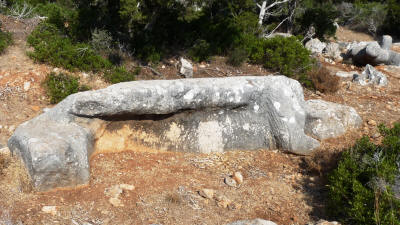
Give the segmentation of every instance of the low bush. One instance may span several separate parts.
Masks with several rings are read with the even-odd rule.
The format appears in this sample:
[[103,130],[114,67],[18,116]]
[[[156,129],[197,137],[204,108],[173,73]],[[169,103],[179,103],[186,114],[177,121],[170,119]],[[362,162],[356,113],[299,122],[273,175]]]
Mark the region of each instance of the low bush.
[[246,50],[245,49],[241,47],[237,47],[232,50],[228,56],[227,63],[233,66],[238,67],[242,65],[247,59],[248,58],[248,54]]
[[190,49],[189,50],[189,55],[193,61],[198,62],[207,61],[209,60],[211,55],[210,45],[207,41],[200,39],[202,40],[197,40],[193,47]]
[[313,84],[313,87],[319,91],[323,93],[334,93],[338,91],[340,87],[340,78],[337,76],[330,73],[325,67],[321,67],[319,68],[315,67],[309,72],[309,76]]
[[113,69],[105,72],[104,76],[105,80],[113,84],[123,82],[134,81],[136,76],[140,73],[140,67],[139,67],[133,71],[130,71],[126,70],[126,68],[122,66],[118,67],[116,67]]
[[315,28],[315,36],[324,41],[326,37],[333,37],[336,32],[336,28],[334,25],[335,19],[339,17],[339,13],[336,9],[333,4],[329,3],[325,3],[315,7],[307,8],[299,20],[300,29],[304,31],[308,30],[311,25]]
[[43,83],[44,86],[46,90],[46,92],[49,97],[52,104],[55,104],[61,101],[68,96],[75,93],[82,91],[86,91],[90,89],[88,86],[84,85],[81,86],[79,83],[79,78],[69,75],[62,73],[57,74],[55,73],[49,73]]
[[400,38],[400,0],[389,0],[388,7],[387,17],[385,19],[384,26],[383,28],[386,34],[390,34],[399,38]]
[[0,53],[3,53],[7,47],[13,43],[13,41],[11,33],[3,31],[0,30]]
[[329,175],[329,203],[330,211],[335,217],[340,219],[345,224],[362,224],[366,225],[385,224],[400,224],[400,137],[400,124],[397,122],[391,130],[380,124],[380,132],[384,138],[381,145],[376,145],[370,141],[368,137],[361,138],[351,149],[344,151],[336,169]]
[[39,62],[48,63],[54,66],[63,67],[69,70],[73,70],[77,69],[85,71],[98,71],[110,67],[111,63],[94,52],[90,45],[82,43],[73,43],[72,40],[67,37],[60,32],[54,24],[42,23],[34,30],[27,40],[28,44],[34,48],[34,51],[28,53],[30,57]]

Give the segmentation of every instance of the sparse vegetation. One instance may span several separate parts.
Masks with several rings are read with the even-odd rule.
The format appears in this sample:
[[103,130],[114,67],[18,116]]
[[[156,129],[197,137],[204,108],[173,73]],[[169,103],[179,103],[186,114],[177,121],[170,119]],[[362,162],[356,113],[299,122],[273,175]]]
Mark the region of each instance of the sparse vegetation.
[[48,75],[43,83],[46,90],[48,96],[49,96],[51,104],[55,104],[61,101],[65,98],[70,95],[81,91],[85,91],[89,90],[89,87],[84,85],[80,85],[79,82],[79,78],[69,75],[62,73],[57,74],[55,73],[50,73]]
[[309,76],[312,82],[314,87],[319,91],[323,93],[333,93],[339,90],[340,86],[340,78],[337,76],[330,73],[329,70],[324,67],[315,67],[309,72]]
[[13,43],[12,37],[11,33],[4,31],[3,32],[0,28],[0,54],[4,52],[7,47]]
[[120,67],[116,67],[111,70],[105,72],[104,76],[105,80],[113,84],[123,82],[131,81],[135,80],[135,77],[139,74],[141,69],[140,68],[136,68],[134,71],[130,71],[126,70],[126,68],[122,66],[118,66]]
[[400,190],[400,164],[399,160],[400,150],[400,124],[398,123],[390,129],[382,125],[379,126],[380,131],[384,138],[381,145],[377,145],[371,142],[368,137],[361,138],[351,149],[345,150],[337,168],[332,173],[329,178],[329,194],[330,212],[346,224],[363,224],[367,225],[384,224],[400,224],[400,202],[399,198]]
[[27,42],[34,48],[34,52],[29,52],[29,56],[38,62],[47,63],[56,66],[60,66],[70,70],[79,69],[85,71],[98,71],[110,67],[111,63],[94,52],[90,45],[82,43],[73,43],[72,40],[62,34],[53,24],[43,23],[36,28],[28,38]]

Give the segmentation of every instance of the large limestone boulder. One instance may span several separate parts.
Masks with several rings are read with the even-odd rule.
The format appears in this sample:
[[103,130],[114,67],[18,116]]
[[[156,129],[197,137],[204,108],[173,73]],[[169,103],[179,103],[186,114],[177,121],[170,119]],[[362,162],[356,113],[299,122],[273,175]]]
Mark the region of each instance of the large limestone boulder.
[[321,100],[308,100],[306,103],[306,109],[307,115],[305,129],[306,133],[320,140],[341,136],[347,131],[351,129],[359,128],[362,124],[362,120],[354,108],[334,103],[328,102]]
[[227,224],[228,225],[277,225],[277,224],[271,221],[269,221],[261,219],[256,219],[252,220],[245,220],[237,221]]
[[29,172],[35,187],[39,190],[46,190],[57,187],[73,186],[87,183],[89,179],[89,158],[93,152],[133,149],[178,151],[206,153],[234,150],[280,149],[299,154],[307,154],[319,146],[319,142],[304,133],[306,117],[306,106],[301,85],[296,81],[283,76],[269,76],[265,77],[242,77],[166,80],[139,81],[116,84],[104,89],[79,93],[69,96],[56,106],[37,117],[20,125],[10,139],[8,145],[11,151],[21,156]]

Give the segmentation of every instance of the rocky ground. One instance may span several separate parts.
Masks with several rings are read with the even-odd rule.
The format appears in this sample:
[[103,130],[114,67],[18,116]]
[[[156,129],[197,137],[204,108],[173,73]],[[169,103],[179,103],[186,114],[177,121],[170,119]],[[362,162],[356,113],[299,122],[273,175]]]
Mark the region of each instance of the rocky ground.
[[[326,94],[305,90],[305,99],[322,99],[354,107],[363,119],[363,125],[361,129],[348,132],[341,137],[324,141],[320,149],[310,156],[299,156],[277,151],[242,151],[219,154],[202,155],[167,152],[156,153],[138,152],[133,149],[120,153],[97,154],[91,157],[91,180],[88,186],[42,193],[32,192],[26,173],[22,165],[3,148],[13,131],[19,124],[40,114],[44,108],[51,107],[41,84],[47,73],[61,69],[35,63],[26,56],[27,46],[24,38],[36,21],[17,21],[0,15],[4,28],[14,33],[15,42],[0,58],[0,149],[4,149],[0,152],[0,224],[192,224],[224,224],[241,219],[263,218],[284,225],[299,224],[303,225],[321,219],[329,219],[325,210],[326,190],[326,174],[334,165],[338,155],[343,149],[352,145],[358,137],[367,135],[377,142],[381,141],[376,126],[381,123],[388,125],[400,120],[400,68],[383,66],[376,67],[388,77],[389,83],[388,87],[362,86],[352,83],[350,79],[342,79],[339,91],[333,94]],[[227,66],[223,57],[216,57],[208,64],[195,64],[194,77],[214,77],[248,75],[263,75],[271,73],[260,67],[246,64],[239,68]],[[172,58],[158,64],[156,69],[162,76],[156,74],[147,68],[143,69],[137,79],[172,79],[181,78],[178,74],[178,59]],[[340,28],[337,35],[339,41],[370,41],[371,37]],[[82,81],[97,89],[108,85],[94,74],[75,73]],[[340,63],[326,62],[322,60],[332,73],[339,71],[362,71],[362,68]],[[243,176],[243,180],[239,185],[229,186],[225,180],[238,171]]]

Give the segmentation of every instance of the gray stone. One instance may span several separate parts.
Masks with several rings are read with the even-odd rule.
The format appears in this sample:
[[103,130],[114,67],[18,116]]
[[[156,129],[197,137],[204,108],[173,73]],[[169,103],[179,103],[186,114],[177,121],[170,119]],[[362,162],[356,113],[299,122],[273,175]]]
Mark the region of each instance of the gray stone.
[[350,48],[348,52],[348,56],[352,58],[355,63],[362,65],[370,64],[373,65],[385,64],[386,65],[400,65],[400,53],[395,52],[391,50],[384,49],[376,42],[371,42],[369,43],[359,43],[354,45]]
[[193,67],[191,63],[187,60],[183,58],[181,58],[180,61],[180,73],[186,78],[192,78],[193,76]]
[[355,76],[353,75],[358,75],[358,72],[356,71],[352,71],[348,72],[344,71],[337,71],[335,75],[342,78],[352,78]]
[[271,221],[269,221],[261,219],[256,219],[252,220],[245,220],[237,221],[227,224],[228,225],[277,225],[277,224]]
[[318,141],[304,134],[304,127],[306,116],[302,86],[296,81],[283,76],[268,76],[266,77],[241,77],[140,81],[120,83],[100,90],[77,93],[68,97],[56,106],[37,117],[20,125],[8,142],[9,149],[22,157],[37,190],[46,190],[58,187],[73,186],[87,183],[89,179],[89,158],[94,151],[108,151],[141,148],[147,149],[207,153],[233,150],[282,149],[298,154],[307,154],[320,145]]
[[388,84],[388,80],[386,76],[384,74],[377,70],[372,66],[368,64],[367,64],[364,71],[363,71],[361,75],[354,76],[353,81],[361,85],[369,85],[371,84],[381,86],[387,86]]
[[332,42],[328,44],[325,49],[326,52],[325,53],[327,56],[334,60],[336,60],[340,58],[341,58],[341,52],[339,46],[339,44]]
[[334,103],[328,102],[321,100],[308,100],[306,103],[306,110],[307,114],[305,128],[305,132],[310,135],[320,140],[336,137],[340,136],[350,129],[358,128],[362,125],[362,120],[354,108]]
[[392,42],[393,40],[391,36],[387,35],[383,35],[381,41],[381,43],[380,44],[382,49],[386,50],[390,50],[392,46]]
[[316,38],[308,41],[305,45],[306,48],[311,51],[312,54],[321,54],[324,49],[325,49],[326,45],[326,43],[320,41],[320,40]]

